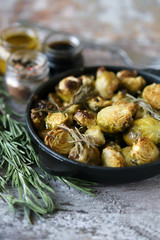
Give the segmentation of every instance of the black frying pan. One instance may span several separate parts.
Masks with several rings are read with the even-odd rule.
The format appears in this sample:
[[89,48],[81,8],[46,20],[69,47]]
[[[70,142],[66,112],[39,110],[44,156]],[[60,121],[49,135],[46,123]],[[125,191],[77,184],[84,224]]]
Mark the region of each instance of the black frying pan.
[[[92,67],[76,69],[54,77],[40,86],[32,95],[29,100],[27,104],[26,111],[26,120],[27,128],[32,139],[34,143],[38,146],[39,150],[38,154],[41,167],[48,173],[60,176],[70,176],[82,179],[96,182],[101,183],[121,183],[137,181],[152,177],[160,173],[160,159],[152,163],[147,164],[139,166],[120,168],[113,168],[97,166],[92,166],[77,162],[61,155],[55,152],[45,145],[44,143],[38,136],[32,125],[30,117],[30,111],[33,107],[34,95],[38,95],[42,99],[46,98],[48,93],[54,90],[55,85],[63,78],[70,75],[79,76],[83,74],[95,74],[99,66],[95,66],[97,67]],[[148,84],[155,82],[160,84],[160,77],[153,74],[147,71],[142,71],[138,70],[138,74],[144,77]],[[109,66],[105,66],[107,70],[115,72],[119,71],[123,69],[128,69],[133,70],[132,68]]]

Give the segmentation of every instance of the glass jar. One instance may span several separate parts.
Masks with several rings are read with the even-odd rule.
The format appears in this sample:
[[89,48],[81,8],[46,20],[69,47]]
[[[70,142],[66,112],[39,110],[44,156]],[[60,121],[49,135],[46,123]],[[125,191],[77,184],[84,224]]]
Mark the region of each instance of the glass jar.
[[36,51],[30,50],[18,50],[11,54],[7,61],[7,67],[5,77],[5,82],[8,92],[10,95],[12,97],[16,100],[20,101],[22,103],[26,101],[28,99],[32,92],[34,92],[39,86],[39,85],[48,80],[49,72],[49,67],[47,57],[42,53]]
[[47,56],[49,62],[51,74],[55,74],[74,68],[83,66],[83,59],[82,52],[83,48],[82,44],[80,40],[77,36],[66,33],[58,33],[51,32],[51,33],[47,35],[42,45],[42,49],[43,53]]
[[20,25],[16,25],[2,31],[0,35],[0,71],[3,75],[5,73],[6,69],[6,62],[11,53],[12,53],[17,50],[22,49],[30,49],[37,50],[39,46],[38,34],[37,33],[34,29],[24,26]]

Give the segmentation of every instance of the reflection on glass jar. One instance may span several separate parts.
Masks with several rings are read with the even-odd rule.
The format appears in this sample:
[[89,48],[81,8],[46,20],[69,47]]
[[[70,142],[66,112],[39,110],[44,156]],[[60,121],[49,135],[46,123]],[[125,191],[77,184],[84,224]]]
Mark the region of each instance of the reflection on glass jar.
[[0,37],[1,42],[0,43],[0,71],[3,75],[5,73],[6,69],[6,63],[7,59],[10,55],[12,53],[17,50],[22,49],[30,49],[37,50],[37,49],[39,45],[38,37],[37,33],[34,29],[19,25],[16,25],[9,28],[8,28],[1,32]]
[[20,102],[24,102],[28,99],[32,92],[34,92],[39,86],[39,85],[48,80],[49,70],[48,61],[45,55],[39,52],[31,50],[18,50],[11,54],[7,61],[7,67],[5,77],[5,81],[8,92],[15,100],[19,100]]
[[79,67],[83,66],[83,59],[82,52],[83,48],[82,44],[80,40],[77,36],[71,34],[65,33],[56,33],[52,32],[48,35],[47,35],[44,41],[42,48],[42,50],[47,57],[49,61],[51,73],[55,74],[61,72],[77,67]]

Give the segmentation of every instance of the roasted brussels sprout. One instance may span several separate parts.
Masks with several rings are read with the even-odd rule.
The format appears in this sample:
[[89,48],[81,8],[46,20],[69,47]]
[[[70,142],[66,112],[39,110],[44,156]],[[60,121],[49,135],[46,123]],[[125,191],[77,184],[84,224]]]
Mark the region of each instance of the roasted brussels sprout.
[[111,100],[105,100],[99,96],[92,98],[87,101],[89,102],[87,102],[89,107],[92,111],[96,112],[100,110],[105,107],[112,105],[113,101]]
[[140,165],[152,162],[158,159],[159,153],[159,151],[156,145],[149,139],[145,137],[142,137],[138,139],[137,143],[133,144],[131,151],[131,155],[135,160],[133,161],[136,161],[137,165]]
[[130,71],[132,70],[122,70],[118,72],[116,73],[118,74],[116,74],[119,80],[120,79],[121,80],[125,78],[133,77],[137,77],[137,71],[136,70]]
[[138,109],[138,104],[137,103],[129,102],[126,100],[122,99],[118,101],[113,104],[114,105],[123,106],[128,108],[132,114],[133,115],[135,115]]
[[79,125],[85,127],[89,128],[94,125],[96,125],[96,116],[93,112],[86,110],[79,110],[75,113],[74,117],[74,121],[75,119]]
[[160,141],[160,121],[157,120],[150,116],[147,117],[138,119],[134,121],[132,125],[129,129],[128,131],[123,134],[124,142],[125,140],[126,144],[131,145],[136,142],[139,137],[141,136],[149,138],[152,141],[156,144],[158,144]]
[[48,129],[52,129],[56,127],[56,126],[61,124],[66,123],[69,118],[67,113],[57,112],[53,113],[49,113],[45,119],[46,127]]
[[58,105],[56,106],[60,107],[62,106],[62,102],[60,98],[54,93],[49,93],[48,96],[48,100],[54,105]]
[[57,127],[48,132],[48,133],[45,137],[44,141],[46,145],[50,147],[51,149],[60,154],[63,154],[68,155],[70,151],[74,146],[73,139],[70,134],[70,133],[61,128],[59,128]]
[[114,102],[116,102],[122,99],[126,96],[126,91],[124,90],[122,91],[118,91],[118,93],[114,94],[111,100]]
[[103,68],[99,68],[97,72],[97,77],[95,83],[95,87],[99,94],[99,95],[105,99],[111,99],[114,93],[118,88],[119,82],[115,74],[115,73],[108,71]]
[[45,128],[45,122],[44,120],[46,116],[46,113],[41,111],[38,110],[40,109],[31,109],[31,119],[34,126],[37,130],[41,130]]
[[89,76],[83,75],[80,77],[82,81],[82,85],[84,86],[87,85],[92,85],[94,88],[95,82],[94,77],[93,76]]
[[115,133],[124,131],[128,126],[130,126],[132,119],[132,114],[130,110],[127,107],[123,106],[113,105],[115,106],[110,106],[103,109],[99,112],[98,111],[97,119],[97,123],[102,130],[107,133]]
[[128,92],[134,95],[138,93],[142,90],[143,90],[143,89],[146,84],[146,82],[143,77],[139,76],[137,77],[131,77],[125,78],[120,81],[120,85],[124,87],[126,89],[127,89]]
[[103,166],[106,167],[124,167],[124,164],[125,160],[122,154],[121,153],[121,152],[116,151],[113,147],[107,146],[107,147],[103,149],[101,157],[101,161]]
[[145,87],[142,93],[142,97],[146,100],[147,100],[147,101],[153,108],[158,109],[160,110],[160,84],[152,83],[154,84],[149,85]]
[[124,148],[123,147],[121,151],[125,159],[125,166],[136,166],[137,164],[137,163],[133,157],[132,155],[131,157],[131,148],[132,147],[128,146]]
[[71,159],[75,160],[79,162],[88,164],[93,165],[98,165],[100,161],[100,153],[97,147],[90,147],[89,149],[87,145],[84,145],[83,147],[83,151],[77,152],[77,148],[76,146],[72,148],[70,152],[68,157]]
[[82,80],[81,78],[77,78],[72,76],[68,76],[70,77],[67,77],[61,80],[57,86],[56,87],[56,94],[64,101],[69,102],[71,99],[73,95],[74,94],[76,93],[82,84]]
[[93,138],[97,146],[101,146],[105,144],[105,138],[103,133],[98,125],[94,125],[96,126],[93,126],[86,130],[85,135],[87,135]]

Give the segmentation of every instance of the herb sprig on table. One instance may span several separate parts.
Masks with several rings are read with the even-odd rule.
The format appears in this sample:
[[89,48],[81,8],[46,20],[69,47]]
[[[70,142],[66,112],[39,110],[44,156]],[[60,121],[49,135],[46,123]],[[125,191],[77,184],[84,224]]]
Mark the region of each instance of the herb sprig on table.
[[[0,196],[3,200],[7,202],[10,209],[14,210],[17,205],[23,207],[24,211],[30,222],[30,213],[31,211],[38,215],[44,215],[48,213],[52,213],[55,208],[51,195],[55,193],[53,189],[47,184],[46,180],[48,175],[41,170],[40,168],[36,169],[35,163],[39,164],[36,150],[33,146],[30,138],[26,129],[25,130],[24,122],[20,120],[24,118],[20,114],[16,113],[9,108],[5,102],[5,97],[7,97],[6,91],[1,87],[0,92],[1,96],[0,97]],[[70,187],[75,188],[91,195],[93,195],[92,188],[88,188],[91,184],[91,183],[77,179],[71,178],[64,178],[55,176],[51,176],[54,181],[58,180],[66,184]],[[7,192],[10,186],[17,190],[17,195],[19,196],[14,196]],[[0,79],[1,86],[3,85],[3,79]],[[15,117],[19,117],[19,120],[15,120]]]

